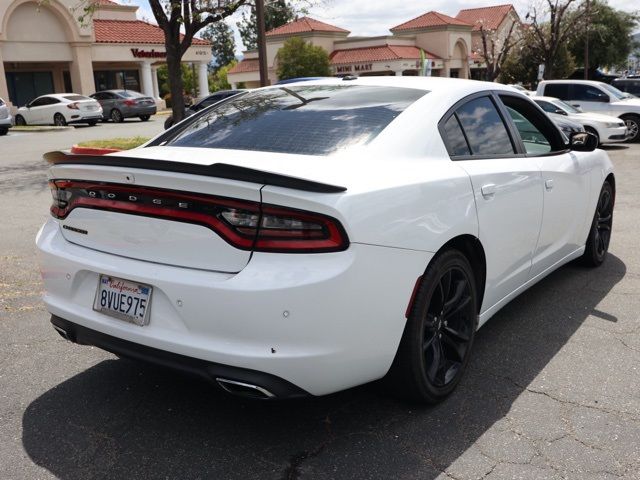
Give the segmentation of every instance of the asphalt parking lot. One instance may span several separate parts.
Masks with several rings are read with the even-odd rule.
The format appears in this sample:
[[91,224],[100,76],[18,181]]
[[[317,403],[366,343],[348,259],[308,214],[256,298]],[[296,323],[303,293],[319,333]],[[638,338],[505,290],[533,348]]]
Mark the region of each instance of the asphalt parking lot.
[[617,200],[610,256],[598,271],[571,264],[562,268],[505,307],[478,334],[469,370],[455,394],[436,407],[415,406],[397,400],[369,385],[327,397],[275,403],[250,402],[218,393],[208,384],[167,371],[121,359],[97,349],[73,345],[61,339],[49,325],[49,318],[39,299],[42,289],[34,254],[34,236],[47,215],[50,200],[41,153],[87,139],[151,134],[161,131],[163,116],[146,123],[107,124],[62,132],[13,134],[0,138],[0,467],[1,479],[308,479],[615,479],[640,479],[640,251],[637,247],[640,228],[640,143],[607,148],[617,170]]

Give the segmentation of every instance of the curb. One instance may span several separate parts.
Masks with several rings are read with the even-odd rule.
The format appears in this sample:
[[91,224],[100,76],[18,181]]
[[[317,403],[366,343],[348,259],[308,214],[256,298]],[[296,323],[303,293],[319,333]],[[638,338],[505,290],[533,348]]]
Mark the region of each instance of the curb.
[[111,153],[115,153],[121,151],[121,149],[108,148],[90,147],[82,147],[77,145],[73,145],[71,149],[71,154],[95,155],[103,155]]
[[65,127],[57,126],[43,126],[39,127],[35,126],[13,126],[9,128],[9,132],[42,132],[59,131],[63,131],[74,130],[74,127],[70,126],[63,126]]

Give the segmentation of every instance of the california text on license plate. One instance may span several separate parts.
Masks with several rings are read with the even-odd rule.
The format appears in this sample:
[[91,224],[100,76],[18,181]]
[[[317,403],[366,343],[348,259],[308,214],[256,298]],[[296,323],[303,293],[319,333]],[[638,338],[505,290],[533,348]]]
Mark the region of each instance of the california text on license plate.
[[152,288],[153,287],[135,282],[106,275],[100,275],[95,299],[93,307],[94,310],[116,318],[143,326],[149,324],[149,316]]

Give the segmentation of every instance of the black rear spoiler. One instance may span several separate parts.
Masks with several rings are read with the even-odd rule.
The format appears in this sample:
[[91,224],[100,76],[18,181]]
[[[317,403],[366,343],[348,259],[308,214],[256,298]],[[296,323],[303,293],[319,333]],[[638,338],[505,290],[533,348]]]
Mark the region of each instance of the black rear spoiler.
[[94,155],[73,154],[61,151],[55,151],[44,154],[44,160],[53,165],[92,165],[147,169],[229,179],[289,188],[305,191],[320,193],[338,193],[346,191],[346,187],[338,186],[275,173],[222,163],[216,163],[209,165],[204,165],[152,159],[110,155],[106,156]]

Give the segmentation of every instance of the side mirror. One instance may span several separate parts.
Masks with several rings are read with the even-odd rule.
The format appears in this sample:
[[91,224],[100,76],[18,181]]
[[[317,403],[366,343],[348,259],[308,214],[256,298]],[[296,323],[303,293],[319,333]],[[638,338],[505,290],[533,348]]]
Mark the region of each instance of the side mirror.
[[553,112],[556,114],[567,116],[569,115],[563,110],[558,108],[559,109],[557,109]]
[[576,151],[581,151],[588,152],[593,151],[597,148],[598,140],[596,136],[588,132],[573,132],[570,136],[570,149]]

